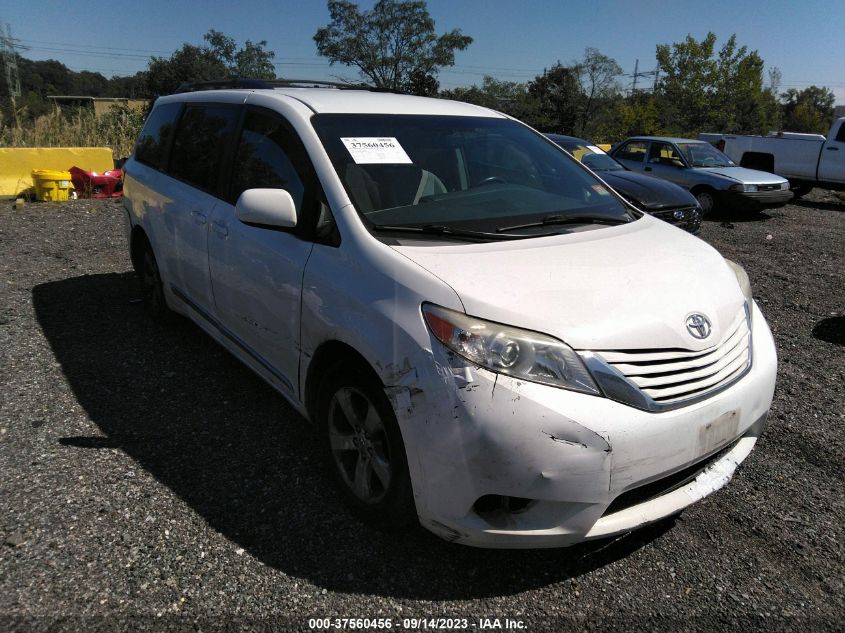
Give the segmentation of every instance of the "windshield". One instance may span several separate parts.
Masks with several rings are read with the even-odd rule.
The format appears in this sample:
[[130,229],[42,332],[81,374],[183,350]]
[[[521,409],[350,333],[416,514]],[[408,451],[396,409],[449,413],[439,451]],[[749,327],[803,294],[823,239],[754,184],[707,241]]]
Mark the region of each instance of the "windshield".
[[724,154],[708,143],[678,143],[677,145],[687,161],[693,167],[727,167],[736,166],[734,162]]
[[603,152],[593,152],[592,148],[587,147],[580,157],[576,153],[576,157],[586,166],[595,171],[625,171],[625,167],[614,159]]
[[[450,234],[442,228],[495,234],[502,226],[521,225],[551,216],[587,216],[624,222],[633,219],[621,201],[596,179],[577,165],[569,156],[523,125],[507,119],[476,117],[415,115],[358,115],[318,114],[311,120],[350,198],[371,229],[382,227],[437,227],[437,235]],[[531,228],[525,235],[571,230],[572,223],[554,223]]]

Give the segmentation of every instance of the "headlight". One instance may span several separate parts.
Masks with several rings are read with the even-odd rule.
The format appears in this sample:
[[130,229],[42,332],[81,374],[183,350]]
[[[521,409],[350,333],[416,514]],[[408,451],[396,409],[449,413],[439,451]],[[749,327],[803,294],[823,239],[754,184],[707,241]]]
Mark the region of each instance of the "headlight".
[[744,296],[749,318],[750,320],[753,313],[753,299],[751,286],[749,277],[743,267],[736,263],[728,259],[725,259],[726,262],[733,271]]
[[758,185],[752,184],[737,184],[729,187],[729,191],[742,192],[758,192]]
[[422,310],[426,323],[435,337],[449,349],[463,357],[491,371],[530,381],[595,395],[600,393],[593,380],[577,353],[564,343],[547,335],[473,318],[461,313],[430,304],[423,304]]
[[782,190],[789,190],[790,188],[790,184],[787,180],[786,182],[781,183],[780,188]]

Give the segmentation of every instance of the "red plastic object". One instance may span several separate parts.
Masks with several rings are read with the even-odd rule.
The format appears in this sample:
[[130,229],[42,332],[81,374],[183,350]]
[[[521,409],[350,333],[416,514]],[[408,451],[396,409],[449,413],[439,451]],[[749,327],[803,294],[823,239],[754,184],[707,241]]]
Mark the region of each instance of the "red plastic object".
[[74,187],[79,198],[105,198],[118,197],[122,195],[122,175],[121,170],[110,170],[100,174],[94,172],[90,172],[74,166],[69,169]]

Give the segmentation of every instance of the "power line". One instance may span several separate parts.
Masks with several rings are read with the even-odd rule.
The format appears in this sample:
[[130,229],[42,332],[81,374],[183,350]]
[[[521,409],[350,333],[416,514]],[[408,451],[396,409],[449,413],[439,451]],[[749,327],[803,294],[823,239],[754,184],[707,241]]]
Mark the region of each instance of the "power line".
[[100,46],[89,44],[79,44],[62,42],[31,40],[18,38],[14,38],[14,42],[18,42],[32,44],[47,44],[53,46],[67,46],[79,48],[105,50],[130,51],[144,53],[159,53],[166,54],[174,52],[172,51],[157,50],[145,49],[136,49],[124,47],[112,47]]
[[[40,40],[30,40],[10,37],[11,48],[18,51],[30,49],[43,52],[50,52],[101,58],[122,58],[128,61],[149,61],[149,54],[160,53],[167,55],[168,51],[147,49],[122,48],[84,44],[75,44],[63,42],[48,42]],[[482,76],[489,75],[517,80],[527,80],[542,73],[539,69],[485,66],[467,64],[443,68],[439,70],[440,75]],[[334,67],[330,62],[307,57],[292,57],[272,62],[273,67],[280,68],[291,67],[329,70]],[[659,67],[652,71],[639,72],[639,62],[637,58],[633,73],[622,73],[620,77],[628,77],[632,79],[629,89],[632,95],[641,90],[640,79],[654,77],[655,88],[659,74]],[[781,87],[804,87],[812,85],[820,85],[828,87],[843,88],[845,84],[839,82],[813,81],[781,81]],[[133,73],[126,70],[92,68],[92,70],[101,70],[109,72]],[[37,44],[51,44],[51,46],[41,46]]]

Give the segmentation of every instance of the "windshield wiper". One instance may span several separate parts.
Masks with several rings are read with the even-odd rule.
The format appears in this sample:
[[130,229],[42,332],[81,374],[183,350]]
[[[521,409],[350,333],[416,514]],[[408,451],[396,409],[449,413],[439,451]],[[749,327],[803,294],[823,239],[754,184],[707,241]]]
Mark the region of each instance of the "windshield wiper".
[[498,231],[493,233],[452,228],[444,225],[431,225],[414,226],[410,225],[373,225],[373,230],[391,232],[389,231],[408,232],[432,235],[443,235],[451,237],[459,237],[475,239],[501,240],[520,239],[524,239],[528,237],[538,237],[556,235],[552,233],[537,235],[508,235]]
[[564,215],[556,214],[543,217],[538,221],[516,225],[501,227],[496,229],[497,233],[526,228],[530,228],[549,225],[582,224],[600,224],[615,225],[629,223],[630,219],[613,218],[602,216],[585,214],[575,215]]

